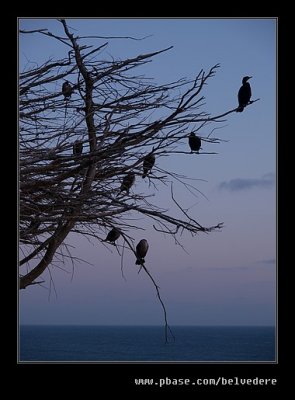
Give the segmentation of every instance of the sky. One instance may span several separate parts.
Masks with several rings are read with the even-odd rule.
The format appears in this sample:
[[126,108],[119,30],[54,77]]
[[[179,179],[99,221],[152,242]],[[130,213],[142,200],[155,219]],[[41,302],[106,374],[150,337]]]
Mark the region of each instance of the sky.
[[[174,45],[173,49],[157,57],[142,70],[159,84],[184,77],[191,78],[201,69],[207,70],[219,62],[220,67],[203,92],[206,98],[205,110],[217,115],[237,107],[237,94],[243,76],[251,75],[252,99],[261,99],[240,113],[233,113],[214,135],[223,140],[220,144],[204,143],[203,151],[213,151],[219,154],[196,157],[176,155],[160,160],[160,166],[197,179],[197,187],[205,196],[193,198],[179,186],[174,186],[176,199],[189,208],[193,217],[206,227],[223,221],[225,227],[220,231],[192,237],[186,233],[180,238],[186,252],[169,237],[157,233],[144,221],[145,232],[134,232],[135,239],[147,238],[150,246],[145,263],[160,287],[161,294],[166,306],[169,325],[274,325],[276,306],[276,19],[68,19],[68,24],[76,34],[82,35],[148,37],[141,41],[108,39],[109,44],[105,54],[120,59],[162,49]],[[71,235],[68,241],[73,247],[72,254],[88,262],[77,262],[73,272],[72,265],[65,265],[64,269],[50,268],[55,287],[35,285],[19,292],[19,320],[21,324],[148,325],[163,325],[163,313],[153,286],[146,275],[135,268],[133,257],[126,255],[124,262],[125,281],[121,274],[120,258],[112,246],[104,247]],[[61,44],[40,35],[20,35],[19,40],[19,71],[32,66],[32,62],[40,64],[50,58],[63,57],[67,49]],[[19,19],[20,29],[33,29],[46,28],[53,33],[61,33],[61,24],[53,19]],[[168,206],[173,214],[167,191],[163,189],[156,192],[157,204]],[[104,43],[107,39],[92,39],[92,44]],[[206,127],[202,135],[209,134],[212,128]]]

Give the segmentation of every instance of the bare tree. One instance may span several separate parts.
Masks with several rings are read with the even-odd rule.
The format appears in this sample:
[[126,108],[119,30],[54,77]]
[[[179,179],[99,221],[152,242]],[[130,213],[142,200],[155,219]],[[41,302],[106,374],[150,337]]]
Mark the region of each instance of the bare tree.
[[[173,172],[161,169],[158,162],[159,158],[177,153],[191,154],[190,151],[180,151],[178,145],[186,141],[191,133],[196,133],[202,142],[220,143],[219,138],[200,136],[200,130],[210,123],[223,122],[225,116],[238,109],[234,108],[215,117],[202,110],[205,98],[200,94],[205,84],[215,73],[219,65],[215,65],[207,72],[201,70],[193,80],[182,79],[167,84],[157,85],[144,76],[134,74],[135,69],[150,62],[152,58],[171,48],[122,60],[104,60],[103,52],[108,43],[103,43],[96,47],[81,44],[86,37],[73,36],[65,20],[60,20],[64,30],[64,36],[58,36],[45,29],[33,31],[21,31],[21,34],[36,34],[48,36],[64,44],[68,56],[60,60],[49,60],[42,65],[26,70],[20,74],[19,130],[20,190],[19,234],[21,251],[20,268],[20,290],[40,282],[37,278],[59,257],[72,257],[65,240],[70,232],[93,238],[101,243],[105,241],[106,233],[115,228],[124,239],[124,245],[136,255],[135,247],[130,232],[141,227],[129,215],[138,214],[150,218],[156,231],[168,233],[178,240],[178,235],[185,230],[196,236],[199,232],[207,233],[220,228],[222,224],[204,227],[177,202],[171,189],[172,200],[182,213],[182,218],[177,218],[153,204],[149,193],[137,193],[132,184],[143,176],[155,187],[175,181],[181,182],[191,193],[195,190],[186,178]],[[157,286],[143,262],[140,267],[146,271],[154,283],[161,302]],[[117,233],[113,232],[110,243],[115,243]],[[197,154],[213,154],[201,152]]]

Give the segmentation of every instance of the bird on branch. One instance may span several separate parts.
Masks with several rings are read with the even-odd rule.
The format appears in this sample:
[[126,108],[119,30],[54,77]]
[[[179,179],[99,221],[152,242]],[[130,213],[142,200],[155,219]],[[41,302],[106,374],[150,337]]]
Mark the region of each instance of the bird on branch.
[[144,159],[143,164],[143,173],[142,178],[145,178],[151,170],[155,163],[155,155],[153,153],[149,153]]
[[149,246],[149,245],[146,239],[142,239],[137,245],[136,248],[136,255],[137,259],[135,264],[137,265],[141,265],[145,263],[145,259],[144,259],[147,253]]
[[73,89],[71,85],[68,81],[65,81],[62,86],[62,93],[64,96],[64,100],[66,100],[71,97],[72,93],[73,93]]
[[119,238],[121,234],[120,230],[116,228],[112,228],[112,229],[108,234],[105,240],[102,241],[106,242],[107,241],[112,243],[115,244],[115,241]]
[[199,152],[199,151],[201,147],[201,140],[197,135],[196,137],[195,133],[191,132],[189,136],[189,145],[192,153],[194,151]]
[[73,145],[73,155],[81,155],[83,151],[83,145],[82,141],[76,140]]
[[29,231],[35,231],[40,227],[41,223],[40,219],[38,218],[40,217],[36,217],[36,218],[32,220],[28,227]]
[[251,87],[248,81],[248,80],[253,77],[250,76],[244,76],[242,80],[242,85],[238,93],[238,99],[239,105],[236,111],[238,112],[242,112],[247,105],[249,104],[251,97],[252,93],[251,92]]
[[122,191],[126,191],[128,194],[130,189],[131,188],[135,181],[135,175],[132,171],[131,173],[128,173],[123,179],[120,189],[120,194]]

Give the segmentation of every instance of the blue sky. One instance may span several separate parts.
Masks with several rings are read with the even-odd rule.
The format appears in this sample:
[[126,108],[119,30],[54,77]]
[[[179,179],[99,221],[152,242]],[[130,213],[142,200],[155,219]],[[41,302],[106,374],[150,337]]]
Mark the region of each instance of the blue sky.
[[[200,180],[196,185],[206,197],[193,198],[179,186],[175,186],[175,198],[191,209],[193,216],[204,226],[225,222],[222,231],[195,237],[185,234],[180,238],[188,254],[175,244],[172,238],[154,233],[147,221],[142,221],[147,231],[132,234],[136,239],[147,238],[150,244],[146,264],[160,286],[163,299],[167,307],[170,325],[271,325],[275,323],[276,226],[276,21],[272,19],[81,19],[67,21],[76,34],[82,35],[150,37],[141,41],[101,39],[91,39],[92,43],[101,44],[108,40],[109,44],[102,56],[106,59],[112,56],[121,59],[157,50],[174,45],[173,49],[158,56],[140,71],[162,83],[185,77],[191,78],[202,68],[206,70],[220,62],[220,67],[205,89],[206,102],[204,109],[216,115],[237,107],[237,94],[243,76],[250,74],[253,97],[261,99],[242,113],[233,113],[214,135],[226,141],[219,144],[203,144],[204,151],[215,151],[219,154],[197,157],[178,155],[160,160],[158,165]],[[125,255],[124,270],[127,282],[121,278],[120,259],[114,250],[71,236],[70,243],[75,246],[72,253],[92,264],[77,263],[72,278],[72,267],[65,265],[68,273],[55,268],[51,270],[57,293],[35,286],[20,292],[20,322],[39,324],[100,324],[104,325],[139,324],[163,324],[162,310],[156,298],[154,288],[143,273],[138,274],[131,256]],[[30,62],[41,63],[51,57],[64,57],[64,45],[38,35],[21,35],[19,43],[20,70],[30,67]],[[56,20],[21,19],[20,29],[46,28],[55,33],[62,33],[61,26]],[[169,202],[168,191],[161,188],[156,194],[157,204],[168,205],[173,213],[173,205]],[[147,183],[140,182],[135,190],[145,191]],[[201,135],[209,134],[211,128],[205,128]]]

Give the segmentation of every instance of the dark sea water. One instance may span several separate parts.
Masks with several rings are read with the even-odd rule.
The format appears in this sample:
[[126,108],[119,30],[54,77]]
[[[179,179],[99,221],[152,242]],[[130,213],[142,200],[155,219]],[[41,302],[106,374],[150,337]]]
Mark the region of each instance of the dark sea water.
[[171,328],[177,340],[165,344],[164,328],[157,326],[44,326],[28,325],[20,327],[19,344],[19,361],[138,361],[193,361],[197,362],[208,361],[257,361],[275,361],[275,327],[200,327],[178,326]]

